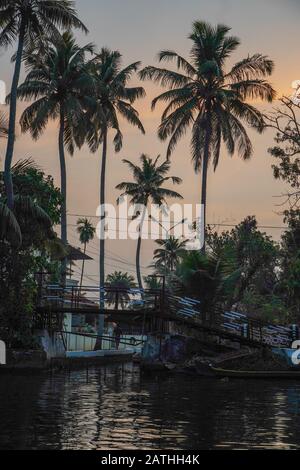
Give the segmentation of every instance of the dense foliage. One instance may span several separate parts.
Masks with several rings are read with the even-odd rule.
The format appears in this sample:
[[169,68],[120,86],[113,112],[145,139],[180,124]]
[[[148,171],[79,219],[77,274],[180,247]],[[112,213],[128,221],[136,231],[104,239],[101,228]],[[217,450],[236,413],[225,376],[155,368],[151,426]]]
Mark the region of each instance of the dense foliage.
[[[27,160],[18,163],[13,169],[13,179],[16,199],[21,193],[23,199],[22,204],[14,203],[14,214],[20,230],[21,238],[20,243],[16,244],[1,236],[0,245],[0,322],[2,335],[10,346],[21,347],[35,346],[35,341],[32,336],[31,321],[35,306],[37,290],[36,273],[43,271],[55,273],[60,271],[58,261],[53,260],[61,250],[58,240],[53,230],[52,226],[60,220],[61,195],[59,190],[55,186],[52,178],[46,175],[31,162]],[[0,187],[3,188],[3,176],[1,174]]]

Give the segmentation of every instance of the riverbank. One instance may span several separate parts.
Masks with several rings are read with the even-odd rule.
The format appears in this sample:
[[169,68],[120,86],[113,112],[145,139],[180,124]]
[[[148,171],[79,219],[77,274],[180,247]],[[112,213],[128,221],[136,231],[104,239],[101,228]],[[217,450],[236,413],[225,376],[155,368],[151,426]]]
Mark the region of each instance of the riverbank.
[[[259,373],[268,372],[282,372],[282,377],[286,373],[300,370],[293,365],[288,354],[282,354],[288,350],[265,348],[260,349],[247,347],[236,348],[236,345],[228,343],[221,343],[214,341],[206,341],[200,338],[191,338],[178,335],[167,337],[163,343],[157,341],[157,338],[152,338],[146,354],[142,357],[141,364],[143,372],[165,372],[180,373],[204,376],[216,376],[214,369],[221,369],[230,370],[234,376],[234,371],[244,371],[246,376],[246,371]],[[159,343],[159,349],[156,347]]]
[[89,352],[79,352],[67,353],[65,357],[49,358],[44,351],[36,350],[7,350],[7,361],[6,365],[0,365],[0,374],[16,373],[39,373],[57,370],[66,370],[106,365],[106,364],[121,363],[132,361],[134,351],[129,351],[105,350]]

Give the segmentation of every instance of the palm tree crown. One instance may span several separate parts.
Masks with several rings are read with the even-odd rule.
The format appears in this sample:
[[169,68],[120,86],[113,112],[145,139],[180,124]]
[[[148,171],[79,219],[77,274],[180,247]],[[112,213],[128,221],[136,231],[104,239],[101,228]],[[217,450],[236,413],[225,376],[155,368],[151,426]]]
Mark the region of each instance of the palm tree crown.
[[9,120],[9,127],[7,148],[6,152],[4,177],[9,209],[13,207],[13,186],[11,172],[11,168],[14,149],[16,120],[17,98],[17,90],[19,82],[24,48],[31,47],[36,43],[42,43],[45,38],[52,38],[57,37],[59,33],[59,29],[65,29],[78,28],[87,33],[87,29],[77,16],[73,1],[67,0],[0,0],[0,47],[9,47],[16,39],[18,42],[17,50],[15,56],[15,64],[11,90]]
[[209,144],[209,157],[212,156],[214,167],[218,165],[221,141],[225,143],[229,153],[233,154],[237,146],[238,151],[242,158],[248,159],[252,153],[251,143],[241,121],[263,132],[263,115],[254,107],[244,100],[251,99],[273,100],[275,92],[265,78],[272,73],[274,64],[269,58],[260,54],[255,54],[244,59],[235,64],[229,72],[225,71],[226,60],[239,45],[239,39],[226,35],[231,29],[219,24],[215,29],[205,22],[195,22],[190,38],[193,42],[190,63],[174,51],[162,51],[159,55],[159,61],[175,61],[179,72],[150,66],[141,71],[141,79],[151,79],[170,89],[153,100],[152,107],[161,101],[169,103],[162,116],[162,122],[159,129],[159,137],[163,140],[170,138],[167,155],[170,156],[180,138],[184,135],[188,128],[192,125],[192,156],[196,171],[199,170],[204,158],[204,144],[208,128],[212,128]]
[[[127,273],[119,272],[115,271],[115,272],[107,276],[106,285],[113,290],[106,291],[106,299],[109,304],[112,305],[114,304],[116,309],[120,306],[124,309],[130,301],[130,295],[129,290],[135,287],[134,277]],[[114,288],[115,289],[120,291],[118,293],[114,292]]]
[[119,121],[119,115],[131,124],[139,129],[143,133],[145,132],[137,111],[132,105],[136,100],[145,96],[145,90],[141,87],[128,87],[128,82],[132,76],[139,68],[140,62],[135,62],[124,68],[121,67],[121,63],[122,55],[117,51],[110,51],[109,49],[103,48],[91,65],[90,72],[94,78],[96,88],[94,106],[91,110],[90,116],[92,125],[88,134],[88,141],[92,150],[96,151],[100,144],[103,143],[104,135],[109,129],[114,129],[115,133],[114,143],[116,152],[120,151],[122,147],[123,139]]
[[[23,132],[30,131],[34,140],[38,139],[45,129],[50,119],[59,121],[59,135],[58,139],[61,174],[62,209],[61,224],[61,238],[64,244],[67,245],[67,214],[66,210],[67,188],[67,183],[65,153],[65,146],[72,155],[76,145],[80,147],[84,142],[83,131],[85,124],[85,110],[93,85],[87,70],[89,65],[85,55],[93,53],[94,49],[92,43],[80,48],[70,32],[66,32],[47,45],[44,55],[39,54],[39,50],[27,51],[25,58],[29,72],[23,84],[18,87],[17,94],[21,100],[33,100],[32,104],[25,110],[21,117],[20,123]],[[64,277],[65,264],[64,260],[62,272]]]
[[[208,166],[211,161],[215,170],[218,166],[222,141],[226,145],[229,155],[233,155],[236,149],[243,159],[249,159],[253,151],[252,145],[243,123],[255,128],[258,132],[262,132],[264,128],[263,116],[257,108],[245,101],[249,99],[273,100],[275,92],[266,79],[272,73],[274,64],[269,58],[260,54],[249,56],[235,64],[230,71],[225,71],[226,61],[239,45],[239,39],[228,35],[230,28],[222,25],[214,27],[204,22],[196,21],[193,26],[193,31],[189,38],[193,41],[189,61],[172,51],[162,51],[159,55],[159,61],[174,61],[178,71],[149,66],[139,72],[142,79],[150,79],[169,89],[153,100],[152,105],[153,109],[158,102],[166,102],[167,106],[163,113],[158,133],[161,140],[170,138],[167,153],[168,159],[179,141],[190,127],[192,131],[191,150],[194,167],[197,172],[202,168],[202,203],[206,210],[207,175]],[[204,213],[204,227],[206,214]]]
[[[84,255],[86,252],[88,242],[89,243],[93,240],[96,232],[96,230],[92,223],[86,218],[80,218],[77,222],[77,231],[79,235],[80,241],[84,246]],[[80,283],[80,288],[82,287],[84,272],[85,263],[85,259],[83,259],[82,264],[81,276]]]
[[168,237],[170,238],[160,240],[156,240],[156,244],[160,246],[160,248],[157,248],[154,252],[154,267],[160,271],[165,272],[173,272],[178,264],[181,258],[186,252],[185,247],[187,242],[184,240],[180,240],[172,236]]
[[77,231],[79,235],[80,241],[84,245],[88,243],[94,239],[95,234],[96,230],[91,221],[90,221],[86,218],[79,218],[77,222]]
[[0,0],[0,46],[8,47],[18,38],[21,31],[24,35],[24,42],[25,46],[31,44],[35,39],[39,39],[57,34],[59,28],[67,29],[78,28],[87,33],[87,29],[77,16],[77,12],[74,6],[74,2],[69,0]]
[[51,42],[42,56],[37,49],[26,53],[25,58],[27,68],[29,72],[24,83],[18,87],[18,97],[22,100],[34,101],[24,112],[21,117],[20,123],[23,132],[30,131],[33,138],[38,139],[45,129],[50,119],[54,120],[59,119],[62,112],[64,117],[64,142],[69,152],[74,154],[75,144],[82,145],[82,135],[78,131],[84,120],[84,110],[89,96],[92,92],[93,84],[88,72],[88,62],[86,58],[86,54],[93,54],[94,50],[93,44],[88,44],[82,47],[78,46],[73,35],[66,31],[62,36]]
[[166,203],[166,198],[170,197],[182,199],[182,196],[178,193],[172,190],[165,188],[164,185],[167,181],[171,181],[174,184],[179,184],[183,181],[181,178],[174,176],[167,176],[171,166],[170,162],[165,161],[161,164],[159,164],[160,155],[154,160],[143,153],[140,158],[141,166],[135,164],[128,160],[124,159],[123,162],[127,164],[133,175],[135,182],[122,182],[115,188],[123,191],[120,197],[127,195],[131,197],[131,204],[142,204],[146,206],[150,200],[155,204],[160,206]]
[[121,197],[127,195],[131,197],[131,203],[138,206],[143,205],[141,220],[139,227],[139,235],[136,256],[136,265],[139,288],[143,289],[140,267],[140,257],[142,237],[142,229],[145,218],[147,205],[150,201],[158,206],[167,205],[167,198],[183,198],[179,193],[164,187],[165,182],[172,181],[173,184],[179,184],[182,182],[181,178],[174,176],[167,176],[170,169],[170,162],[166,161],[159,165],[159,156],[154,160],[144,154],[140,157],[141,167],[127,160],[123,160],[129,167],[133,175],[135,182],[123,182],[115,188],[122,191]]

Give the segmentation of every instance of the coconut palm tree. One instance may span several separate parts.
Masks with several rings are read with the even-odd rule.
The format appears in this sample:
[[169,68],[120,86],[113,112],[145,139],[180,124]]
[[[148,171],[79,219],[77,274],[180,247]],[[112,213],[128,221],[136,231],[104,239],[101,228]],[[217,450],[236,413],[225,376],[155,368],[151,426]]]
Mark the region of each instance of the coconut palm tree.
[[[140,76],[143,80],[150,79],[169,89],[154,99],[152,103],[153,109],[159,102],[166,102],[167,106],[163,113],[158,135],[162,141],[170,138],[167,153],[169,159],[177,144],[190,128],[192,132],[191,146],[193,163],[196,173],[202,169],[202,191],[201,202],[204,207],[203,227],[206,227],[207,179],[209,164],[216,170],[219,162],[222,141],[232,156],[236,150],[245,161],[251,157],[253,150],[244,123],[261,133],[265,127],[262,113],[252,104],[247,103],[248,99],[258,99],[272,101],[276,93],[266,79],[272,73],[274,65],[269,58],[260,54],[254,54],[238,62],[227,72],[225,68],[227,60],[240,44],[237,38],[228,35],[230,28],[220,25],[214,27],[204,22],[197,21],[193,25],[193,30],[190,38],[193,42],[189,61],[175,52],[167,50],[159,53],[159,61],[174,61],[178,71],[149,66],[140,72]],[[205,239],[203,250],[205,252]]]
[[[86,250],[87,246],[88,243],[93,240],[96,232],[96,230],[91,221],[90,221],[86,218],[80,218],[77,222],[77,231],[79,235],[80,241],[84,246],[84,255],[86,254]],[[80,283],[80,288],[81,290],[83,279],[85,262],[84,258],[82,262],[82,267]]]
[[144,281],[147,288],[151,290],[161,290],[162,288],[162,286],[161,279],[155,275],[152,275],[144,277]]
[[[1,199],[0,200],[0,240],[4,240],[12,242],[15,245],[20,245],[22,240],[21,231],[19,225],[15,216],[6,204],[6,200],[3,194],[0,194]],[[0,138],[7,138],[8,134],[8,122],[5,114],[1,112],[0,117]]]
[[[96,89],[94,107],[89,117],[90,119],[89,132],[87,138],[90,147],[93,152],[97,151],[101,144],[102,148],[100,186],[100,206],[103,208],[105,204],[106,184],[106,171],[108,144],[108,137],[110,129],[114,131],[114,148],[116,152],[121,151],[123,140],[119,119],[121,117],[144,133],[144,129],[137,112],[133,105],[136,100],[145,96],[145,90],[141,87],[129,87],[128,82],[132,76],[138,69],[140,62],[133,63],[124,68],[121,65],[121,54],[117,51],[113,51],[103,48],[91,66],[90,72],[94,77],[96,84]],[[101,295],[105,282],[105,243],[104,236],[100,236],[100,259],[99,263],[100,277],[100,306],[103,302]],[[105,216],[103,215],[101,219],[101,233],[104,234]],[[100,336],[103,325],[99,324],[99,331]]]
[[[42,57],[37,49],[26,54],[26,62],[29,72],[23,84],[20,85],[17,91],[17,95],[20,99],[33,101],[21,116],[20,124],[23,132],[29,131],[36,141],[46,129],[49,120],[59,120],[59,131],[58,142],[61,177],[62,206],[61,213],[61,238],[64,244],[67,245],[67,176],[66,171],[65,148],[72,156],[76,145],[80,147],[83,143],[84,113],[88,98],[93,86],[88,71],[88,62],[85,55],[94,53],[94,47],[91,43],[83,47],[78,46],[72,34],[67,32],[50,43]],[[65,270],[65,263],[63,263],[63,273]]]
[[46,36],[51,37],[58,34],[58,28],[62,28],[66,29],[77,28],[87,33],[87,29],[79,19],[73,1],[67,0],[0,0],[0,47],[9,47],[16,41],[18,42],[17,51],[15,55],[15,64],[10,96],[9,130],[4,173],[7,196],[7,203],[9,208],[13,208],[13,188],[11,172],[11,167],[14,149],[17,103],[17,90],[19,82],[24,48],[33,43],[40,43]]
[[[22,234],[20,226],[24,220],[29,220],[36,224],[40,227],[45,230],[45,243],[50,239],[54,239],[55,235],[52,229],[52,222],[49,216],[37,202],[27,195],[25,196],[21,194],[14,195],[14,204],[13,209],[9,209],[4,190],[4,179],[1,173],[0,184],[0,240],[5,241],[16,247],[20,247],[22,244]],[[25,159],[17,162],[12,168],[12,173],[13,177],[22,175],[32,168],[37,168],[34,162],[30,159]]]
[[[134,277],[127,273],[119,272],[115,271],[115,272],[107,276],[106,285],[113,290],[108,290],[106,294],[107,301],[110,305],[114,305],[117,311],[120,305],[123,310],[130,301],[130,295],[129,290],[134,288],[135,284]],[[114,290],[115,289],[119,290],[118,295]]]
[[5,202],[0,201],[0,240],[8,242],[14,246],[19,247],[22,243],[22,235],[19,223],[19,219],[24,218],[35,221],[38,225],[46,229],[48,233],[52,232],[52,222],[48,215],[45,211],[28,196],[15,195],[14,198],[14,205],[12,211]]
[[165,183],[170,181],[174,184],[179,184],[182,182],[181,178],[173,176],[167,176],[170,169],[170,162],[166,161],[159,165],[160,155],[154,160],[143,154],[140,156],[141,167],[127,160],[122,161],[127,164],[134,178],[134,182],[123,182],[115,188],[122,191],[121,197],[127,195],[131,198],[130,202],[136,206],[139,211],[141,207],[140,217],[139,233],[136,256],[136,269],[139,288],[143,288],[140,266],[140,258],[142,239],[142,231],[148,204],[151,202],[159,206],[166,205],[166,198],[176,198],[183,199],[180,194],[164,187]]
[[156,240],[156,244],[160,246],[160,248],[157,248],[154,252],[154,268],[166,274],[174,272],[180,260],[185,253],[186,240],[180,240],[173,236],[171,236],[166,239]]

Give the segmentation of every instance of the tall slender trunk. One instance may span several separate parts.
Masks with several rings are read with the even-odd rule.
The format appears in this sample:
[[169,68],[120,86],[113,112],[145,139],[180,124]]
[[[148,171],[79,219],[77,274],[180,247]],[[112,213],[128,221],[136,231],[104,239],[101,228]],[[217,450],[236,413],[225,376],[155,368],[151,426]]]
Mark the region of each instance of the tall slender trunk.
[[210,152],[211,132],[210,111],[208,108],[207,113],[207,117],[206,134],[205,141],[204,156],[202,168],[202,183],[201,200],[201,204],[203,208],[202,214],[202,218],[201,222],[204,228],[203,233],[204,237],[202,249],[201,250],[204,255],[206,252],[206,227],[207,205],[207,184],[208,168]]
[[[105,294],[104,290],[105,284],[105,218],[105,213],[103,212],[101,219],[101,226],[100,249],[99,271],[100,279],[100,311],[98,327],[98,335],[103,337],[104,323]],[[104,210],[106,191],[106,173],[107,151],[107,141],[108,135],[107,128],[104,131],[103,139],[102,154],[101,174],[100,179],[100,206]],[[101,339],[98,343],[101,344]]]
[[7,148],[6,152],[4,174],[4,179],[6,191],[7,199],[7,204],[10,209],[13,209],[14,202],[13,181],[12,183],[11,167],[13,156],[14,151],[15,135],[16,121],[17,103],[17,91],[19,83],[21,68],[25,34],[26,30],[26,25],[24,20],[22,20],[20,28],[18,46],[16,57],[14,73],[12,83],[10,98],[9,124]]
[[[64,139],[65,124],[64,119],[64,110],[61,104],[60,115],[60,119],[59,142],[59,157],[60,161],[61,181],[62,206],[61,209],[61,240],[66,247],[68,243],[67,236],[67,206],[66,208],[67,200],[67,187],[66,164],[65,158]],[[66,257],[62,262],[62,271],[61,276],[62,280],[62,284],[65,285],[66,279],[67,261]]]
[[[85,265],[85,259],[83,259],[82,264],[82,269],[80,283],[80,290],[81,290],[83,282],[84,269]],[[85,241],[84,246],[84,256],[86,253],[87,243]]]
[[137,277],[139,288],[139,289],[143,289],[143,283],[141,274],[140,263],[140,259],[142,240],[142,233],[146,212],[146,205],[143,210],[141,221],[139,228],[139,236],[137,245],[136,258],[136,267]]

